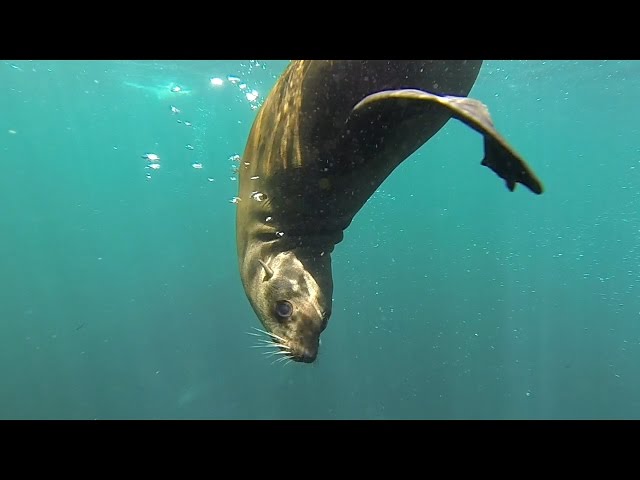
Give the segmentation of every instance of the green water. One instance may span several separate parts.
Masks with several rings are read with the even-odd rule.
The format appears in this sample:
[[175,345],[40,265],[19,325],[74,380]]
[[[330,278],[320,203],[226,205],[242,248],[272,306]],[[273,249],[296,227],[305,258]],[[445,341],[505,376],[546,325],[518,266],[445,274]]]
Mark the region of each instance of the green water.
[[[540,197],[519,186],[512,194],[490,170],[481,166],[482,137],[454,121],[394,172],[356,218],[334,253],[334,309],[316,365],[274,364],[254,348],[255,338],[245,333],[259,325],[240,286],[235,253],[233,155],[241,154],[254,114],[287,62],[282,61],[122,62],[94,61],[1,61],[0,66],[0,354],[0,419],[163,419],[186,418],[225,419],[445,419],[640,418],[640,241],[640,110],[640,61],[486,61],[471,95],[487,104],[497,127],[531,165],[547,189]],[[150,169],[147,152],[160,156],[160,169]]]

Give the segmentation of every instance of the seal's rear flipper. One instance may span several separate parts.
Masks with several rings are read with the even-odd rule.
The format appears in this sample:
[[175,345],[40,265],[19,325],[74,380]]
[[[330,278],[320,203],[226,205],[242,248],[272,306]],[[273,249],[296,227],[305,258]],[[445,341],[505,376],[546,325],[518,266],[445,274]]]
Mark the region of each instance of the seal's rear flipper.
[[467,97],[441,96],[414,89],[384,91],[369,95],[359,102],[352,110],[352,116],[356,117],[368,110],[388,110],[389,105],[393,105],[394,110],[402,111],[404,116],[420,115],[421,111],[427,111],[439,106],[448,110],[451,115],[483,135],[485,156],[481,164],[491,169],[499,176],[504,179],[508,189],[513,191],[517,182],[521,183],[537,194],[541,194],[543,190],[542,184],[521,157],[510,147],[506,141],[497,131],[494,126],[486,106],[479,101]]

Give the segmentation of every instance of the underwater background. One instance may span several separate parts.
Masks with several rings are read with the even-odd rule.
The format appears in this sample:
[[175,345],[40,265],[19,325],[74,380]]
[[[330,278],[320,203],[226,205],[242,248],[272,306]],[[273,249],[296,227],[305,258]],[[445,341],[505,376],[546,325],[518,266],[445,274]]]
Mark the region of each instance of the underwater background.
[[640,61],[486,61],[470,96],[487,104],[496,127],[526,160],[545,186],[545,193],[538,197],[520,185],[510,193],[500,178],[481,164],[482,136],[454,120],[396,170],[358,214],[333,254],[334,306],[316,364],[283,364],[263,355],[250,331],[260,325],[246,298],[238,275],[235,238],[236,155],[241,155],[255,114],[287,61],[0,61],[0,419],[579,419],[640,418]]

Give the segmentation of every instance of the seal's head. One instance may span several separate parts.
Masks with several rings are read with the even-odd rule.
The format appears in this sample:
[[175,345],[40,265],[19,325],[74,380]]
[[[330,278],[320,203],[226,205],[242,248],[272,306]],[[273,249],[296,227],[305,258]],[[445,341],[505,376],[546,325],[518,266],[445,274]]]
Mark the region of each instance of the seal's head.
[[273,342],[291,359],[298,362],[313,363],[318,354],[320,335],[326,327],[331,314],[333,282],[331,272],[331,260],[329,254],[313,254],[302,251],[284,251],[269,258],[259,259],[251,266],[254,274],[249,276],[248,293],[252,306],[267,333],[272,337]]

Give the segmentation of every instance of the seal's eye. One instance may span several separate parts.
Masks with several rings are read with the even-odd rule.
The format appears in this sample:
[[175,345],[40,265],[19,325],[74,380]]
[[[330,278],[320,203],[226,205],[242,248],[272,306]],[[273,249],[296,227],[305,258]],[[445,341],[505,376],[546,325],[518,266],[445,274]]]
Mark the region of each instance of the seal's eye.
[[293,307],[291,303],[287,301],[277,301],[275,311],[277,316],[283,319],[289,318],[293,312]]

